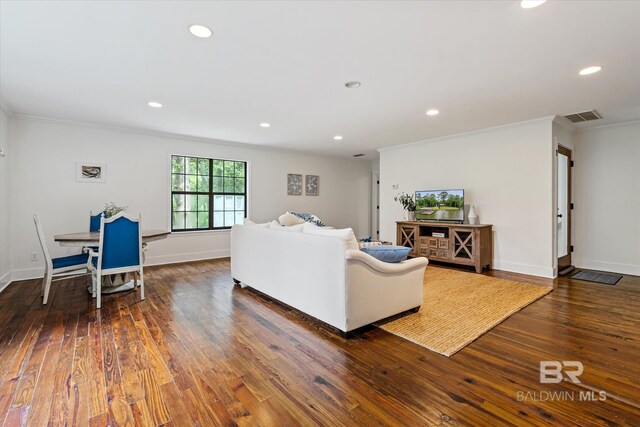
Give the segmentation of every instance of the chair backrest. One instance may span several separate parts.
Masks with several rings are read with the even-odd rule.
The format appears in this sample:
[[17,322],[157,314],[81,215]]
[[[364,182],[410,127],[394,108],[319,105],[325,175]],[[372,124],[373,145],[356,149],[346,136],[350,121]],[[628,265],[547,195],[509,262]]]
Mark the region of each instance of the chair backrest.
[[47,247],[45,238],[39,219],[38,215],[34,213],[33,217],[39,241],[44,255],[45,261],[48,267],[52,269],[52,260]]
[[99,213],[95,215],[94,216],[91,210],[90,213],[90,224],[89,231],[92,232],[96,232],[100,231],[101,218],[103,214],[102,212]]
[[136,266],[142,265],[142,253],[141,226],[140,215],[133,217],[128,216],[123,212],[107,219],[101,216],[100,242],[98,268],[104,270]]

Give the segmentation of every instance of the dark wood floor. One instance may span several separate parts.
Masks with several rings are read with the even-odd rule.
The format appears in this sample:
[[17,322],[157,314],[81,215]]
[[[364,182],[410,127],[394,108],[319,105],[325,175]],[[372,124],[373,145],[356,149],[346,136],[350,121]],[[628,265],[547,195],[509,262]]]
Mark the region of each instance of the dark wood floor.
[[[147,300],[140,303],[137,292],[104,297],[102,310],[96,311],[84,287],[85,277],[54,283],[49,306],[41,306],[37,281],[16,282],[0,294],[0,426],[86,425],[252,425],[417,425],[454,424],[489,425],[527,424],[640,425],[640,278],[627,276],[614,286],[559,279],[557,290],[519,312],[449,359],[375,328],[356,339],[347,340],[318,329],[294,313],[232,285],[228,259],[145,269]],[[578,360],[586,367],[580,383],[539,384],[540,360]],[[518,392],[537,393],[529,397],[542,400],[541,392],[575,392],[575,401],[518,401]],[[577,401],[580,392],[607,392],[607,401]],[[514,280],[522,277],[501,273]]]

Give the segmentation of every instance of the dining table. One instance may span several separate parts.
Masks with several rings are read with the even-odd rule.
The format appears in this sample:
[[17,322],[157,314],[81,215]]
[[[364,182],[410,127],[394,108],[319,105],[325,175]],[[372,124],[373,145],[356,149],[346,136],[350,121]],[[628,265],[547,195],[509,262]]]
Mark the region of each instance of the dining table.
[[[99,245],[100,235],[99,231],[94,232],[84,231],[79,232],[55,235],[53,240],[64,247],[94,247]],[[130,290],[134,289],[136,284],[133,279],[128,279],[126,274],[119,274],[104,277],[102,288],[102,294],[108,294]],[[147,245],[150,242],[166,239],[171,233],[167,230],[153,229],[142,229],[142,253],[144,262]],[[92,292],[91,285],[88,290]]]
[[[86,231],[82,232],[55,235],[53,239],[62,246],[78,247],[95,246],[99,243],[100,235],[100,231],[91,232]],[[143,245],[146,243],[167,238],[170,232],[165,230],[153,229],[148,230],[144,229],[142,231],[142,239]]]

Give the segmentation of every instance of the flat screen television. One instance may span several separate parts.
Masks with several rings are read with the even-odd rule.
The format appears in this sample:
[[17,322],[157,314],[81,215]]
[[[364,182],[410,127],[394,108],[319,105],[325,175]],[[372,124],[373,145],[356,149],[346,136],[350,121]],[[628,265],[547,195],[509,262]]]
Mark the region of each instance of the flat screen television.
[[416,211],[416,219],[426,221],[437,221],[464,222],[464,189],[458,189],[456,190],[441,190],[419,191],[415,191]]

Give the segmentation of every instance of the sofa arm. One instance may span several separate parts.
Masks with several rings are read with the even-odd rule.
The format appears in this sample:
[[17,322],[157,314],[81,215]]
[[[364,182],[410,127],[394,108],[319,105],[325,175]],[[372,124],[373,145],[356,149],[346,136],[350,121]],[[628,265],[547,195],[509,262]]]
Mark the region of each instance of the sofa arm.
[[345,251],[345,258],[348,260],[353,260],[360,261],[377,271],[381,273],[392,274],[400,274],[409,272],[417,269],[424,268],[428,265],[428,259],[425,257],[418,257],[406,260],[399,263],[391,263],[383,262],[362,251],[350,249]]

